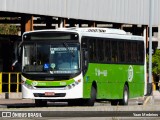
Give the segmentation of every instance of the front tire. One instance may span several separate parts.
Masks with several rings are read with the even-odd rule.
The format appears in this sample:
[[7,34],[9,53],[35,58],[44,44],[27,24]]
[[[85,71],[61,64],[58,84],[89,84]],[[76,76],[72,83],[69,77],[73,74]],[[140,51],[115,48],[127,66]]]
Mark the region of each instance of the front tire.
[[96,96],[97,92],[95,87],[93,86],[92,85],[90,96],[91,97],[84,102],[84,106],[94,106],[95,100],[96,102]]
[[129,90],[127,85],[124,86],[123,94],[123,98],[124,99],[120,100],[120,105],[128,105],[129,94]]

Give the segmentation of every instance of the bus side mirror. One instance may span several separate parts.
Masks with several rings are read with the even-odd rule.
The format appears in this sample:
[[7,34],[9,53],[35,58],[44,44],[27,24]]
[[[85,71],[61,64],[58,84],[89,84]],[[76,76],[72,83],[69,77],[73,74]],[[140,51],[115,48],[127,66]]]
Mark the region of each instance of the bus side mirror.
[[22,64],[21,66],[22,60],[22,51],[21,47],[17,47],[16,50],[15,55],[16,53],[16,58],[12,65],[12,71],[17,72],[21,72],[21,68]]

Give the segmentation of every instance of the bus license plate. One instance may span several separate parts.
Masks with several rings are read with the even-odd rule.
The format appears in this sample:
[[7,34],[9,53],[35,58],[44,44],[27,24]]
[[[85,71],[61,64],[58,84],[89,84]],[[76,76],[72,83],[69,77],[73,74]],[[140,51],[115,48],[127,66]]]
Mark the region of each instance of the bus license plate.
[[45,96],[54,96],[56,94],[53,92],[45,92]]

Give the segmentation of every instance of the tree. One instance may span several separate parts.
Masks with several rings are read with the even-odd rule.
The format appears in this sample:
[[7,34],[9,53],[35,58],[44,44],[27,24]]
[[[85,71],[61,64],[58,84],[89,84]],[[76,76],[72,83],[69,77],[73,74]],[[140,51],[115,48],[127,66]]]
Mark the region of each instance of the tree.
[[155,52],[155,53],[152,57],[152,72],[154,75],[158,75],[159,77],[160,73],[160,51],[158,48]]
[[[18,35],[19,28],[15,25],[11,24],[0,24],[0,34],[3,35]],[[3,17],[1,18],[0,19],[2,20],[6,20],[17,19],[17,18]]]

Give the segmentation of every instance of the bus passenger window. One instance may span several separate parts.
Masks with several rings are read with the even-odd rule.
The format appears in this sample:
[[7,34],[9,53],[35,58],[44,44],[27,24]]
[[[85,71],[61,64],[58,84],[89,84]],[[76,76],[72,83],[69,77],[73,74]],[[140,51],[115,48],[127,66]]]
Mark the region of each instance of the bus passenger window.
[[118,52],[117,45],[117,41],[113,41],[111,42],[112,44],[112,62],[116,62],[114,63],[118,62]]
[[139,63],[143,63],[144,61],[144,45],[141,41],[141,43],[138,43],[138,50],[139,52],[138,57],[138,61]]
[[137,42],[133,42],[132,45],[132,50],[131,48],[132,55],[131,59],[132,57],[132,63],[138,62],[137,61],[137,51],[138,53],[137,46]]
[[124,43],[123,41],[119,41],[118,44],[118,50],[119,54],[118,52],[119,58],[119,62],[124,62],[125,60],[125,56]]
[[99,62],[104,62],[104,40],[102,39],[97,39],[98,41],[98,58]]
[[110,62],[111,60],[111,51],[110,40],[105,40],[105,49],[104,47],[105,51],[104,62]]
[[125,44],[125,61],[126,63],[130,63],[131,61],[131,42],[126,41]]
[[89,42],[89,54],[90,56],[89,57],[90,61],[96,61],[97,59],[97,52],[96,48],[97,50],[96,43],[96,39],[90,39]]

